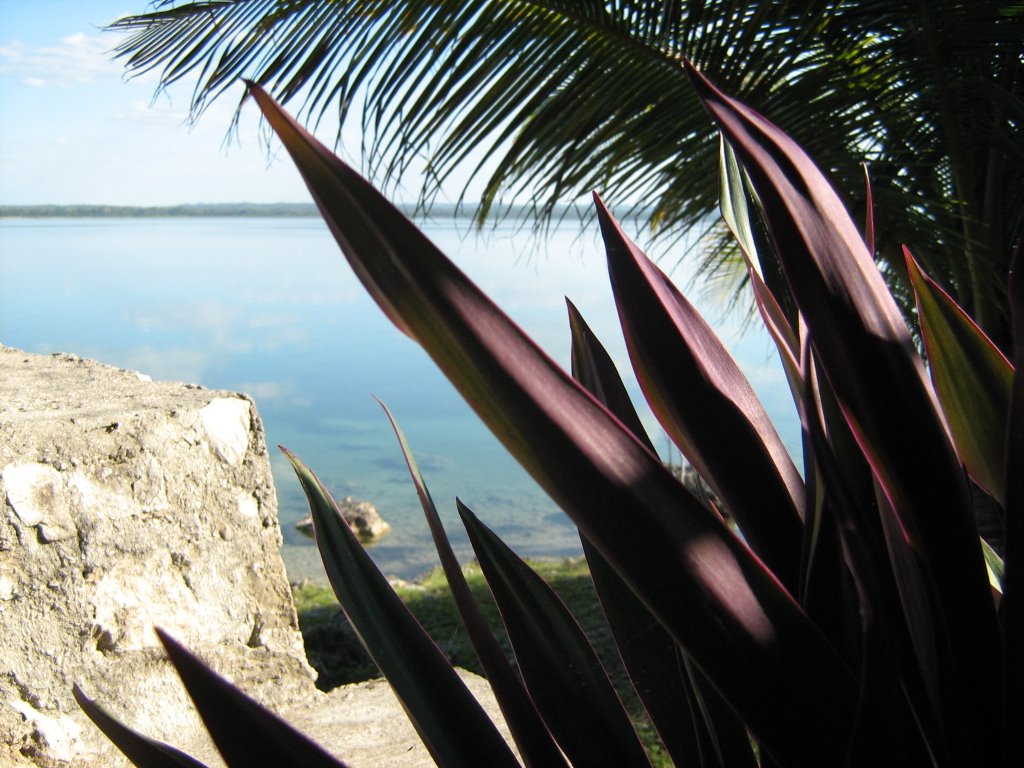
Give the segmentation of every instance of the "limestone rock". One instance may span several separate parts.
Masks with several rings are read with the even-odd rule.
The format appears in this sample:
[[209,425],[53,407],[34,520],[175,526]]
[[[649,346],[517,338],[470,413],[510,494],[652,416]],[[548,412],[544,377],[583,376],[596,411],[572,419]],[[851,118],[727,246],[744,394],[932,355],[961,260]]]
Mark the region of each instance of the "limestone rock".
[[152,629],[161,626],[256,698],[279,708],[316,698],[312,671],[307,665],[280,551],[281,535],[262,425],[253,403],[245,396],[181,384],[145,381],[139,375],[67,355],[39,356],[0,346],[0,639],[0,766],[119,766],[127,763],[80,711],[70,693],[73,684],[152,737],[181,743],[182,737],[201,739],[204,732]]
[[[36,356],[0,346],[0,767],[118,768],[129,763],[80,711],[70,692],[74,683],[127,725],[190,753],[211,767],[223,765],[152,630],[161,626],[249,695],[262,702],[354,768],[423,768],[434,765],[390,688],[382,681],[346,686],[324,694],[314,688],[281,558],[276,502],[261,423],[253,403],[246,396],[181,384],[151,382],[148,377],[68,355]],[[460,675],[508,740],[508,731],[485,680],[462,670]]]
[[[359,501],[349,496],[336,502],[339,510],[347,523],[363,544],[374,544],[390,532],[390,524],[383,520],[374,505],[366,501]],[[314,529],[312,516],[308,515],[296,524],[296,528],[302,533],[310,537],[314,537]]]

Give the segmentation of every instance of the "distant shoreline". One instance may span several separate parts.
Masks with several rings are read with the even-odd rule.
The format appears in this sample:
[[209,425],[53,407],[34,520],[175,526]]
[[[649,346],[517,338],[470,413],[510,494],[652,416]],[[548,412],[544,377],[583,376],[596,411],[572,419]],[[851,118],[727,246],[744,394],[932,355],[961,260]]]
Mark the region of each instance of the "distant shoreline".
[[213,203],[209,204],[184,204],[169,206],[127,206],[78,204],[72,205],[39,204],[35,205],[0,205],[0,218],[155,218],[178,217],[275,217],[286,218],[318,216],[318,211],[313,203],[282,203],[264,204],[242,203]]
[[[318,218],[320,214],[313,203],[275,203],[267,204],[245,203],[201,203],[166,206],[62,205],[0,205],[0,219],[83,218],[168,218],[191,217]],[[476,210],[475,204],[460,205],[438,203],[431,206],[428,211],[430,218],[472,218]],[[521,220],[533,218],[536,213],[529,205],[514,205],[503,209],[497,217]],[[580,219],[580,212],[570,205],[554,210],[552,218]],[[410,217],[423,218],[425,211],[413,204],[399,204],[399,208]]]

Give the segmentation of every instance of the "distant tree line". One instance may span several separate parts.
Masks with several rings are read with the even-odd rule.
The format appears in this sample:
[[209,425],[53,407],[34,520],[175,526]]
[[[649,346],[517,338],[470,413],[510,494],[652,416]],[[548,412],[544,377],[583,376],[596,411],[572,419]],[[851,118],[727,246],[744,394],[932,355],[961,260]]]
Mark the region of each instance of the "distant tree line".
[[[59,205],[51,204],[29,205],[0,205],[0,219],[25,218],[140,218],[185,217],[258,217],[283,218],[318,217],[317,209],[313,203],[201,203],[151,207],[103,205]],[[408,216],[421,219],[428,215],[433,219],[472,217],[475,206],[435,203],[426,211],[413,203],[398,205]],[[534,211],[530,206],[512,205],[502,209],[496,219],[526,220]],[[578,219],[581,213],[574,206],[562,206],[558,218]]]
[[192,217],[312,217],[318,215],[315,206],[310,203],[278,203],[272,204],[219,203],[215,204],[190,204],[148,207],[103,205],[26,205],[0,206],[0,218],[107,218]]

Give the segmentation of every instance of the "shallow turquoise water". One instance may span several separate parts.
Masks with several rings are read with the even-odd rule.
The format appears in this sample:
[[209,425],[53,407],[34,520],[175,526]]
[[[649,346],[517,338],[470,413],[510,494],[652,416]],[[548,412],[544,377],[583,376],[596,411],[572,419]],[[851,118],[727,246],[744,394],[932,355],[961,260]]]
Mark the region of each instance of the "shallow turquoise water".
[[[34,352],[66,351],[166,379],[249,393],[256,399],[266,427],[286,544],[311,547],[292,527],[305,513],[305,501],[276,444],[284,444],[303,458],[335,494],[373,501],[393,532],[371,552],[384,572],[408,578],[427,570],[436,562],[426,527],[393,434],[372,393],[389,405],[405,431],[460,556],[468,558],[468,545],[459,533],[453,498],[458,496],[524,556],[561,556],[580,552],[574,528],[480,423],[423,352],[385,319],[345,264],[323,223],[315,219],[183,219],[0,220],[0,342]],[[611,351],[621,371],[628,371],[599,244],[574,223],[554,229],[541,248],[530,234],[510,227],[466,235],[467,223],[448,220],[423,225],[428,234],[558,361],[568,366],[569,341],[563,296],[570,296]],[[733,325],[723,333],[794,451],[796,434],[788,392],[763,334],[738,335]],[[660,433],[648,417],[652,436]]]

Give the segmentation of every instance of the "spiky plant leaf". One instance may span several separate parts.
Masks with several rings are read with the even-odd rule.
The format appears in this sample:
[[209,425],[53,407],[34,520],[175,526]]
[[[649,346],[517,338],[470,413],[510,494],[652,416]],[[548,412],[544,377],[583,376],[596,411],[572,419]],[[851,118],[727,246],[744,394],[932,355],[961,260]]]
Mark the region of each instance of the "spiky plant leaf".
[[1000,679],[997,661],[1000,634],[991,600],[968,489],[936,405],[929,381],[897,308],[856,229],[831,185],[801,148],[759,114],[721,93],[691,66],[691,79],[709,112],[736,151],[764,209],[789,288],[806,320],[815,352],[863,452],[924,569],[929,599],[940,617],[931,627],[948,654],[942,654],[943,710],[946,727],[962,733],[965,760],[991,764],[1000,731],[998,705],[993,693]]
[[628,351],[642,389],[659,421],[704,481],[708,482],[742,530],[745,538],[781,582],[795,594],[800,564],[804,487],[796,467],[744,374],[707,323],[671,284],[665,275],[628,239],[595,194],[608,260],[609,273]]
[[1007,419],[1013,375],[1013,365],[945,291],[926,274],[908,250],[904,249],[907,268],[916,298],[920,325],[932,378],[960,459],[976,483],[1001,503],[1005,503],[1006,466],[1005,459]]
[[525,683],[536,705],[568,759],[575,765],[650,766],[649,761],[628,717],[597,655],[582,629],[553,589],[516,555],[461,502],[457,502],[459,512],[506,629]]
[[753,223],[746,191],[748,185],[742,168],[736,158],[735,152],[720,133],[719,139],[720,147],[720,187],[721,191],[719,205],[722,216],[749,266],[757,268],[761,265],[753,229]]
[[[671,757],[678,765],[733,766],[753,765],[754,755],[742,723],[707,682],[698,683],[699,673],[685,658],[685,653],[586,538],[580,537],[598,596],[631,681]],[[602,402],[654,452],[638,415],[608,353],[574,305],[567,299],[572,337],[572,375]]]
[[1024,442],[1024,273],[1024,258],[1022,244],[1018,243],[1009,289],[1013,321],[1015,349],[1015,368],[1010,403],[1006,457],[1007,473],[1005,499],[1006,543],[1004,556],[1005,568],[1003,595],[1000,606],[1003,625],[1003,685],[1002,694],[1004,735],[1003,768],[1009,768],[1024,751],[1024,729],[1019,728],[1024,719],[1024,488]]
[[362,643],[395,692],[432,757],[443,766],[518,765],[517,760],[494,725],[438,648],[398,597],[362,547],[325,487],[297,456],[282,447],[296,473],[309,502],[316,540],[329,580],[342,608]]
[[428,488],[409,445],[394,416],[385,404],[378,400],[387,415],[398,440],[418,495],[454,601],[468,635],[512,734],[527,766],[565,766],[565,760],[552,740],[551,736],[493,634],[471,592],[469,585],[453,552]]
[[[357,275],[384,311],[422,346],[511,453],[571,517],[731,703],[770,752],[797,762],[838,761],[856,703],[856,683],[849,669],[770,572],[718,518],[703,507],[621,423],[547,357],[393,206],[289,117],[258,87],[252,94],[298,166],[330,228]],[[664,587],[667,573],[676,574],[671,591]]]
[[634,434],[652,453],[656,453],[655,448],[649,437],[608,352],[598,339],[574,304],[567,297],[566,302],[571,334],[571,372],[574,379],[578,381]]
[[169,745],[146,736],[126,726],[91,699],[87,697],[78,685],[73,685],[72,692],[75,700],[90,719],[121,751],[132,763],[140,768],[207,768],[204,764],[187,754]]
[[864,204],[865,208],[864,221],[864,241],[869,253],[873,255],[876,249],[875,236],[875,220],[874,203],[870,176],[867,164],[864,164],[865,192],[865,197]]
[[228,768],[240,768],[256,765],[272,765],[284,768],[344,768],[345,764],[338,760],[282,719],[239,690],[213,671],[202,661],[158,627],[156,632]]
[[720,208],[723,218],[737,242],[748,268],[748,274],[756,305],[767,329],[778,347],[794,399],[799,402],[803,387],[799,372],[800,344],[796,332],[771,289],[767,286],[762,274],[763,264],[759,254],[755,231],[757,212],[749,196],[751,192],[750,184],[731,147],[722,136],[720,142],[720,183],[721,193]]

